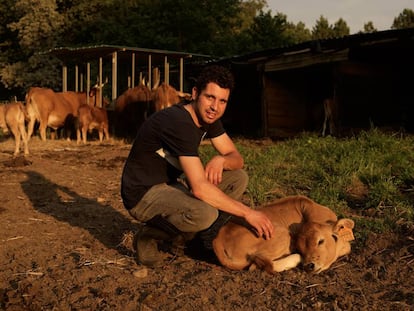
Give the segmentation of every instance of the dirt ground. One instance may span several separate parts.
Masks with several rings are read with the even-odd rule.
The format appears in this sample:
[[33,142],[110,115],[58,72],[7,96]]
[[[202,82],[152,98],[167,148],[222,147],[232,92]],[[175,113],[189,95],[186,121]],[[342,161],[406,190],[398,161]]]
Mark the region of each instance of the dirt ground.
[[34,137],[30,142],[31,155],[27,158],[12,159],[14,142],[10,139],[0,141],[0,310],[414,310],[414,232],[408,231],[404,234],[371,234],[363,239],[358,232],[359,218],[355,217],[356,227],[352,253],[336,262],[329,270],[317,275],[309,274],[298,268],[273,275],[260,271],[230,271],[217,264],[213,257],[195,253],[188,249],[173,248],[171,259],[162,268],[148,269],[136,263],[130,239],[138,226],[123,208],[120,196],[120,174],[131,145],[118,142],[100,144],[94,141],[84,146],[63,140],[42,142]]

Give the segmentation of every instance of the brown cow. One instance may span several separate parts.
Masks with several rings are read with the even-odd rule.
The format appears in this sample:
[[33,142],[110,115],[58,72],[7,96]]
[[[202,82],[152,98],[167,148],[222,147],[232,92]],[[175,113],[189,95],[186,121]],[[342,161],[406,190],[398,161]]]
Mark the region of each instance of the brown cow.
[[17,156],[19,154],[21,141],[23,141],[24,155],[29,155],[28,143],[28,139],[25,127],[25,119],[28,119],[28,116],[24,106],[21,102],[9,103],[11,104],[0,105],[0,128],[2,128],[3,132],[8,134],[9,128],[14,136],[15,140],[15,147],[14,156]]
[[170,85],[163,83],[160,86],[158,79],[151,91],[146,85],[143,80],[140,85],[127,90],[117,98],[115,106],[116,120],[115,128],[118,135],[130,138],[134,138],[138,129],[145,120],[148,115],[165,108],[178,103],[183,99],[190,100],[191,98],[191,94],[180,92]]
[[100,85],[100,87],[98,83],[97,84],[93,86],[89,92],[89,103],[87,103],[91,106],[102,107],[107,107],[109,104],[110,103],[108,99],[107,98],[102,96],[102,103],[99,103],[99,98],[100,94],[99,94],[103,88],[105,84],[105,83]]
[[230,221],[222,227],[213,242],[213,249],[221,264],[231,269],[240,270],[250,267],[259,267],[270,273],[278,272],[294,268],[301,262],[307,271],[318,273],[329,268],[338,257],[348,254],[351,249],[350,242],[353,238],[352,230],[355,223],[350,219],[337,220],[335,213],[328,208],[318,204],[303,196],[292,196],[281,199],[259,209],[270,218],[274,227],[273,237],[268,240],[256,236],[252,230],[235,221]]
[[191,94],[178,91],[173,87],[163,82],[159,87],[157,82],[152,91],[152,98],[155,111],[159,111],[166,108],[176,104],[184,100],[189,101],[193,98]]
[[[56,131],[58,128],[74,126],[72,123],[78,115],[78,111],[79,107],[87,102],[87,96],[86,92],[74,92],[70,91],[66,92],[55,92],[52,90],[47,88],[31,87],[26,95],[26,101],[27,111],[30,117],[30,120],[28,126],[28,139],[33,135],[34,127],[36,121],[40,123],[39,128],[41,139],[46,141],[46,128],[49,127]],[[90,101],[94,103],[94,99]]]
[[128,89],[117,98],[115,105],[115,112],[116,116],[115,127],[117,135],[128,138],[134,138],[138,129],[144,121],[149,113],[151,98],[151,91],[143,83],[133,88]]
[[86,104],[79,106],[78,112],[79,118],[78,116],[77,137],[77,143],[83,142],[85,145],[87,141],[87,133],[92,131],[93,129],[97,129],[99,134],[99,139],[101,143],[104,138],[104,134],[107,140],[109,140],[108,121],[107,111],[104,108],[92,107]]

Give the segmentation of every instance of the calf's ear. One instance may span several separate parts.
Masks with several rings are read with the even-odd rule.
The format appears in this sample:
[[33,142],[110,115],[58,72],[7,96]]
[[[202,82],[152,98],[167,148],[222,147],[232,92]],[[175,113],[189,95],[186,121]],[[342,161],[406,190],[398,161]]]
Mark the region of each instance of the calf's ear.
[[340,219],[335,225],[333,230],[338,236],[342,238],[346,241],[351,241],[355,239],[353,233],[352,229],[354,228],[354,221],[350,219]]

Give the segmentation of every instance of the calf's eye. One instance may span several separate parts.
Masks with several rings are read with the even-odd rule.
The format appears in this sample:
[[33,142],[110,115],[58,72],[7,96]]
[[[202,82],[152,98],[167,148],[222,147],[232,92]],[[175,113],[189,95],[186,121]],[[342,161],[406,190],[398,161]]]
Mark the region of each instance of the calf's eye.
[[324,243],[324,239],[320,239],[318,242],[318,245],[322,245]]

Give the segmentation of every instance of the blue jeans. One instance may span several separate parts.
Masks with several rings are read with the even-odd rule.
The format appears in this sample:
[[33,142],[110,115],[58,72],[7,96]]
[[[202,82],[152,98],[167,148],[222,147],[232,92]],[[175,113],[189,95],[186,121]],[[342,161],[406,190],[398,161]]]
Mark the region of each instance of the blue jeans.
[[[182,232],[187,232],[192,233],[201,231],[209,228],[218,217],[218,210],[204,202],[194,197],[185,182],[179,182],[171,184],[164,183],[152,186],[136,206],[129,210],[130,215],[140,222],[144,223],[159,214]],[[247,187],[248,181],[248,175],[243,169],[228,171],[223,171],[223,181],[217,186],[226,194],[236,200],[240,200]]]

